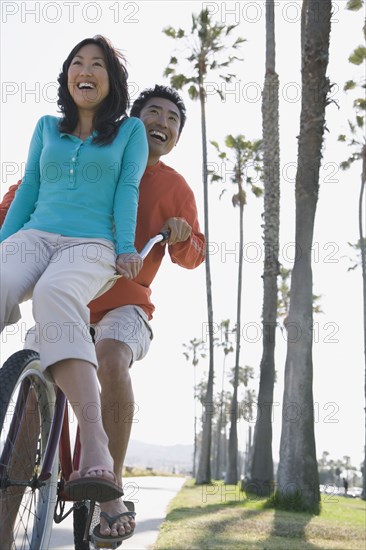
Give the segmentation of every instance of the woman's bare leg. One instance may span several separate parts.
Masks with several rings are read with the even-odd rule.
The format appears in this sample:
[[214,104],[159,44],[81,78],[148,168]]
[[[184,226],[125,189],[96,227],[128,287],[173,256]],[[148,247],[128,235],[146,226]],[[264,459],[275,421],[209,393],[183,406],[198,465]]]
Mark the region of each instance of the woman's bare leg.
[[[101,410],[100,394],[95,366],[86,361],[75,359],[67,359],[53,364],[49,368],[55,382],[64,393],[73,409],[77,419],[80,429],[81,454],[80,469],[104,464],[106,470],[113,472],[113,460],[108,448],[108,438],[103,426]],[[113,478],[113,473],[94,471],[89,474],[97,476],[102,475]]]

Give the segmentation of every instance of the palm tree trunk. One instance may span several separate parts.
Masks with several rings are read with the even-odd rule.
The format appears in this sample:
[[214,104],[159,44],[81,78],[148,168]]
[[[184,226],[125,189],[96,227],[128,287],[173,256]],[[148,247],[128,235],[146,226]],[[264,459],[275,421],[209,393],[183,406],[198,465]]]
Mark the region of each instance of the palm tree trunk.
[[195,353],[195,349],[192,345],[193,349],[193,386],[194,408],[194,438],[193,453],[192,474],[192,478],[195,478],[196,474],[197,449],[197,403],[196,388],[197,384],[196,379],[196,374]]
[[279,209],[280,187],[279,148],[279,84],[278,77],[275,71],[275,38],[274,7],[273,0],[266,3],[266,68],[262,106],[264,157],[264,261],[263,284],[263,348],[260,369],[260,379],[258,397],[258,409],[259,413],[256,420],[250,470],[250,480],[258,495],[268,495],[272,490],[274,478],[272,448],[272,415],[275,372],[275,334],[277,314],[277,278],[279,271],[278,257],[279,253]]
[[289,506],[294,506],[294,498],[297,498],[297,508],[319,512],[319,481],[314,434],[312,340],[313,321],[312,316],[312,304],[313,300],[312,285],[311,251],[319,184],[319,175],[329,81],[326,76],[328,62],[331,9],[331,0],[308,0],[302,77],[302,104],[298,153],[298,166],[296,180],[296,254],[291,281],[291,296],[289,313],[287,354],[285,369],[285,382],[280,450],[280,461],[278,471],[278,497]]
[[205,102],[205,94],[201,79],[199,88],[200,92],[201,120],[202,149],[203,161],[202,167],[203,171],[204,209],[204,228],[206,240],[206,257],[205,261],[206,281],[207,309],[209,333],[209,368],[207,388],[204,407],[202,426],[202,436],[201,449],[197,471],[196,483],[197,485],[211,482],[211,443],[212,431],[213,397],[214,365],[214,336],[213,313],[212,288],[211,277],[209,247],[209,218],[208,195],[207,145]]
[[238,410],[238,389],[239,377],[240,355],[241,321],[242,276],[243,270],[243,226],[244,204],[242,196],[242,190],[239,182],[239,206],[240,210],[239,219],[239,256],[238,277],[237,300],[236,335],[236,347],[233,396],[231,406],[231,419],[229,435],[228,460],[227,469],[225,479],[225,483],[230,484],[236,484],[238,480],[238,439],[237,432]]
[[218,420],[217,435],[216,456],[216,460],[215,479],[221,479],[222,472],[221,467],[221,450],[222,444],[221,446],[222,434],[223,415],[224,397],[224,383],[225,373],[226,357],[226,353],[223,362],[223,367],[221,388],[220,405],[219,415]]
[[364,456],[363,479],[363,485],[362,498],[366,501],[366,259],[365,240],[363,224],[363,220],[364,212],[363,214],[364,204],[363,206],[366,181],[366,145],[363,145],[362,152],[362,167],[361,186],[359,200],[359,232],[360,240],[361,260],[363,284],[363,319],[364,341],[365,371],[365,383],[364,387],[365,397],[365,439]]
[[[301,14],[301,52],[304,52],[305,47],[306,29],[307,20],[308,6],[308,1],[310,0],[303,0]],[[304,57],[302,54],[301,61],[301,72],[303,69]]]
[[197,417],[195,412],[194,421],[194,443],[193,458],[192,473],[192,477],[195,478],[196,472],[196,466],[197,446]]

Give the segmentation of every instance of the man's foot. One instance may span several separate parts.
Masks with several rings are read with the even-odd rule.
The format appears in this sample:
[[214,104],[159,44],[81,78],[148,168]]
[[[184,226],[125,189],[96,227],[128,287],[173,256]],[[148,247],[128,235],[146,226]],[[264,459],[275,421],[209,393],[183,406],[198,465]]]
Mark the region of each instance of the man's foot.
[[[132,516],[124,515],[115,520],[110,527],[107,520],[102,515],[100,518],[100,534],[104,536],[109,536],[116,537],[131,534],[135,528],[135,520]],[[123,512],[128,512],[128,509],[121,499],[123,498],[118,498],[118,499],[106,502],[100,503],[101,511],[113,517]]]

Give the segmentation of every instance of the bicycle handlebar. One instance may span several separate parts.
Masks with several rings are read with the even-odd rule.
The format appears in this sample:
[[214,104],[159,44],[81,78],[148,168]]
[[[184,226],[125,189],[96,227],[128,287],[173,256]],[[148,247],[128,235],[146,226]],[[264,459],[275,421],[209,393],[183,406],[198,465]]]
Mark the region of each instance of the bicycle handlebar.
[[[148,241],[140,252],[140,255],[144,260],[155,244],[159,242],[166,241],[169,237],[171,231],[167,230],[159,233]],[[103,294],[109,290],[114,282],[118,280],[123,275],[115,274],[110,279],[99,291],[94,297],[93,299],[99,298]]]
[[168,229],[159,233],[148,241],[143,248],[140,253],[140,255],[144,260],[150,251],[156,243],[166,241],[169,237],[170,233]]

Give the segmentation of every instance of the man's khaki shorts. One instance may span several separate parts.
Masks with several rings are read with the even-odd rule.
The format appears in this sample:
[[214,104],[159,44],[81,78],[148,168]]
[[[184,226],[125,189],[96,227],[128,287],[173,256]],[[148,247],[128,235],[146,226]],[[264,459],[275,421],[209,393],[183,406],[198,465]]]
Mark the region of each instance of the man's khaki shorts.
[[153,333],[146,314],[143,309],[138,306],[126,305],[109,311],[98,323],[91,325],[95,332],[94,338],[96,344],[103,339],[115,339],[128,345],[132,352],[132,362],[143,359],[149,350],[150,344],[153,337]]

